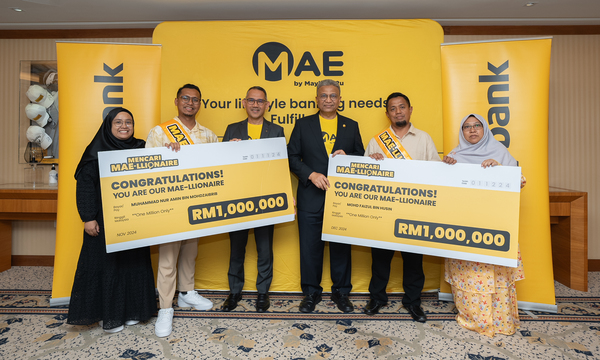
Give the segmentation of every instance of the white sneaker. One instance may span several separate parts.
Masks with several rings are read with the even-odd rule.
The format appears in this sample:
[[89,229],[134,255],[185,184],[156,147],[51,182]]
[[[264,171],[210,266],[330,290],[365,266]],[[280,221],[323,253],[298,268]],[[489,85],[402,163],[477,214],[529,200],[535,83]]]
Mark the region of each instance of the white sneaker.
[[125,325],[130,326],[138,324],[140,322],[137,320],[127,320],[125,323]]
[[160,309],[158,313],[158,317],[155,326],[155,333],[157,337],[165,337],[171,334],[172,330],[172,324],[174,311],[172,307],[167,309]]
[[194,290],[190,291],[189,290],[185,296],[180,292],[178,296],[178,307],[193,307],[198,310],[209,310],[213,308],[213,303],[209,300],[205,298],[200,295]]
[[103,330],[107,333],[117,333],[123,330],[124,330],[124,325],[123,325],[110,329],[105,329]]
[[[117,332],[122,330],[124,329],[121,329],[117,331],[112,331],[112,330],[120,328],[118,327],[115,328],[106,330],[106,332]],[[98,323],[100,328],[103,329],[103,320],[100,320]]]

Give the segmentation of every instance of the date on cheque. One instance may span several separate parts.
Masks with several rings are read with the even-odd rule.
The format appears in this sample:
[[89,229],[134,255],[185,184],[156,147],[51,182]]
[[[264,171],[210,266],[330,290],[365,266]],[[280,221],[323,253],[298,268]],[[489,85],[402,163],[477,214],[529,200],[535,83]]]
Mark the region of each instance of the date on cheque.
[[279,194],[267,195],[234,200],[230,200],[206,204],[191,206],[188,209],[189,223],[192,225],[227,219],[243,217],[285,210],[288,208],[287,196],[284,192]]
[[455,245],[499,251],[508,251],[510,247],[510,233],[506,231],[472,227],[427,222],[415,221],[403,219],[395,219],[394,235],[399,238],[403,238]]

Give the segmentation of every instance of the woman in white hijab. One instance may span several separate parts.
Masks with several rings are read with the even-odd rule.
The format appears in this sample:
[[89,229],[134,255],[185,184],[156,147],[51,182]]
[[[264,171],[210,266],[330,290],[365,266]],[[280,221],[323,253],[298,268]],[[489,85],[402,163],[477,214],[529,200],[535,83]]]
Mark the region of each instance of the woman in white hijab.
[[[457,322],[463,327],[491,337],[498,333],[508,335],[514,334],[520,323],[518,313],[517,300],[515,282],[524,279],[523,267],[519,251],[518,260],[518,266],[514,268],[456,259],[445,259],[445,281],[451,284],[455,305],[459,312],[456,318]],[[480,164],[485,168],[491,166],[517,166],[517,162],[510,154],[504,145],[495,139],[488,126],[487,122],[481,115],[469,114],[461,120],[459,139],[459,145],[442,159],[446,164],[465,163]],[[521,187],[525,186],[525,181],[522,176]]]

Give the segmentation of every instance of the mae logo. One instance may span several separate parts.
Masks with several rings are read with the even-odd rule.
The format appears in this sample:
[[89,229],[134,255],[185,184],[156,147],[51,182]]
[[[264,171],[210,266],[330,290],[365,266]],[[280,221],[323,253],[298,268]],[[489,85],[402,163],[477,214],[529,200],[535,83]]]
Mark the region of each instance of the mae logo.
[[297,64],[294,63],[294,56],[288,47],[283,44],[276,42],[269,42],[258,47],[254,53],[252,60],[253,69],[256,75],[268,81],[275,82],[293,74],[297,77],[305,72],[309,72],[316,76],[324,75],[328,77],[339,76],[343,76],[343,72],[340,68],[344,63],[340,59],[343,55],[343,51],[324,51],[322,54],[322,62],[320,67],[312,53],[308,51],[304,52]]
[[328,143],[335,143],[336,137],[336,135],[334,134],[330,134],[324,131],[322,131],[323,142],[327,144]]

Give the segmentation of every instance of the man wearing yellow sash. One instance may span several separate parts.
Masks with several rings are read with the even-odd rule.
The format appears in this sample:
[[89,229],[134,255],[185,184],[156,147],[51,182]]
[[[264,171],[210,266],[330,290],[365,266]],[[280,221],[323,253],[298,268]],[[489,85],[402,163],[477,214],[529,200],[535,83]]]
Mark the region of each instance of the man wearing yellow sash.
[[[413,109],[407,96],[396,91],[388,96],[386,106],[386,115],[390,121],[390,127],[371,139],[364,154],[378,161],[387,158],[411,160],[441,161],[432,138],[427,133],[416,128],[409,122]],[[403,305],[415,321],[426,322],[426,316],[421,307],[421,300],[420,296],[423,289],[425,278],[422,265],[422,254],[402,252],[403,264],[403,287],[405,293],[402,300]],[[382,306],[387,305],[387,299],[386,289],[389,279],[391,262],[395,251],[383,249],[372,248],[372,276],[369,287],[370,300],[363,311],[368,315],[376,315]]]
[[[155,326],[155,334],[159,337],[167,337],[172,330],[173,309],[172,305],[175,292],[177,273],[179,294],[177,303],[181,307],[193,307],[199,310],[210,310],[213,305],[211,301],[199,295],[194,289],[195,261],[198,249],[198,239],[188,239],[159,245],[159,254],[157,284],[159,294],[160,308]],[[177,152],[181,145],[209,143],[218,142],[218,138],[212,131],[201,125],[196,120],[196,115],[200,109],[201,95],[199,88],[191,84],[186,84],[178,90],[177,95],[174,102],[178,110],[178,116],[153,128],[149,133],[146,143],[146,148],[167,146]]]

